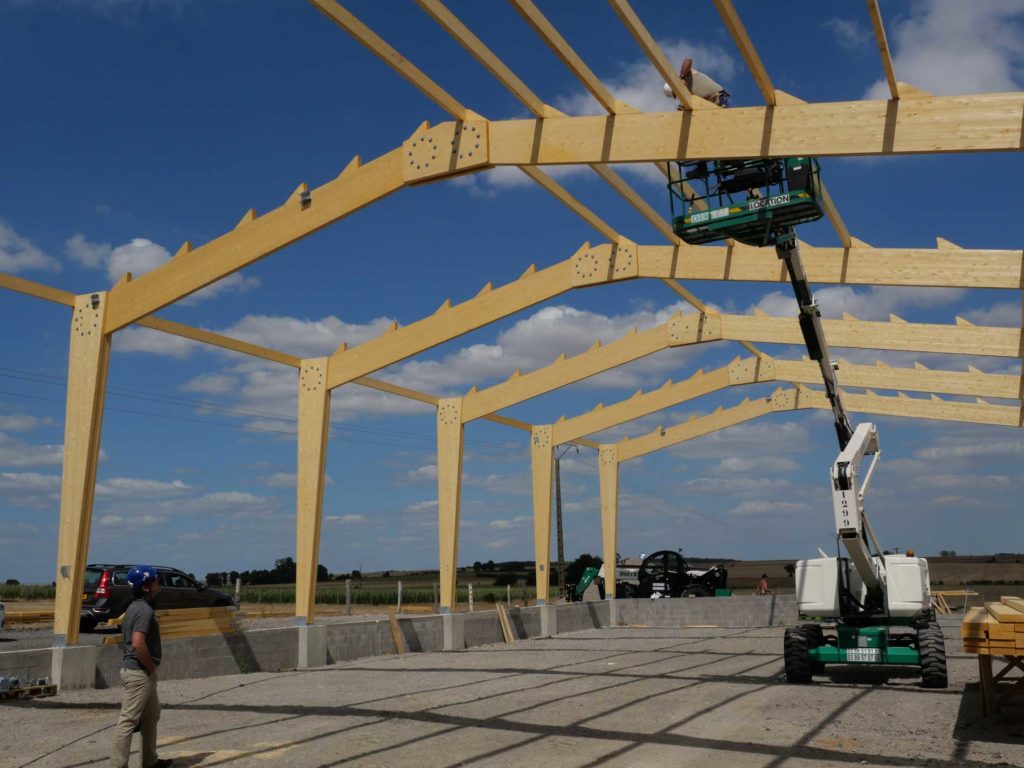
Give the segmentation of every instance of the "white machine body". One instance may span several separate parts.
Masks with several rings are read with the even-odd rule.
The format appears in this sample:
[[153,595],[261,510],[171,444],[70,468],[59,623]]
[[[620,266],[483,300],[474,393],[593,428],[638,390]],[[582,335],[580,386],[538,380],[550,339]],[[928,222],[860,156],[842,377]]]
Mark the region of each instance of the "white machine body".
[[[842,615],[840,589],[847,581],[853,598],[860,602],[864,601],[867,589],[855,566],[848,568],[845,576],[840,573],[842,562],[839,558],[817,558],[797,561],[795,575],[799,614],[818,617],[838,617]],[[929,609],[931,601],[928,566],[924,558],[901,555],[885,555],[881,558],[873,557],[875,571],[882,574],[887,613],[894,618],[912,618]]]

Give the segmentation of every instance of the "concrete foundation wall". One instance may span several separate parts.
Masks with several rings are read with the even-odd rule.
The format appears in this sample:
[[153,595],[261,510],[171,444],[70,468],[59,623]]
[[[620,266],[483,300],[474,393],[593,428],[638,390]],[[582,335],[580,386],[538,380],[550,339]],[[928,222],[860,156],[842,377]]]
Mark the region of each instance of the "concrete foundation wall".
[[[644,625],[662,627],[678,627],[707,624],[722,627],[750,627],[795,624],[798,620],[795,595],[778,595],[758,596],[744,595],[732,597],[660,599],[619,599],[615,601],[620,622],[629,625]],[[560,613],[558,628],[560,632],[569,631],[563,627]]]
[[398,623],[407,648],[411,652],[438,652],[443,650],[443,631],[442,620],[440,616],[425,616],[427,617],[400,618]]
[[558,634],[605,627],[610,625],[610,615],[608,602],[602,601],[594,601],[592,602],[579,602],[556,606],[556,631]]
[[481,645],[504,642],[504,638],[496,611],[483,611],[479,612],[459,614],[464,623],[464,633],[465,647],[469,648]]
[[[299,664],[299,628],[292,627],[252,630],[224,635],[163,641],[162,679],[189,679],[250,672],[295,669]],[[624,599],[614,600],[618,624],[669,627],[712,625],[722,627],[749,627],[794,624],[798,620],[794,595],[762,597],[748,596],[664,600]],[[326,643],[326,664],[397,652],[387,619],[317,625]],[[599,601],[545,607],[554,613],[554,633],[559,634],[611,626],[610,602]],[[496,610],[454,614],[450,618],[456,625],[457,649],[504,642]],[[442,615],[400,617],[398,623],[408,650],[432,652],[444,650],[444,624]],[[0,674],[27,680],[51,676],[53,648],[0,653]],[[120,686],[121,647],[99,646],[95,655],[95,686],[100,688]],[[520,640],[541,636],[541,607],[509,609],[508,618],[514,635]]]
[[28,681],[51,676],[51,649],[13,651],[0,653],[0,676],[17,678],[22,681]]

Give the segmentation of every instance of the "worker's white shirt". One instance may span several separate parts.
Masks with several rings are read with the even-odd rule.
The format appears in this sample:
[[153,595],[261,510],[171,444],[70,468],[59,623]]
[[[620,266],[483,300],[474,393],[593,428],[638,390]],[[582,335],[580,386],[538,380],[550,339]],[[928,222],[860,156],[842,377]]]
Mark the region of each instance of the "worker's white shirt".
[[694,95],[706,99],[710,99],[718,93],[724,90],[722,86],[705,74],[693,68],[690,76],[684,78],[684,82]]

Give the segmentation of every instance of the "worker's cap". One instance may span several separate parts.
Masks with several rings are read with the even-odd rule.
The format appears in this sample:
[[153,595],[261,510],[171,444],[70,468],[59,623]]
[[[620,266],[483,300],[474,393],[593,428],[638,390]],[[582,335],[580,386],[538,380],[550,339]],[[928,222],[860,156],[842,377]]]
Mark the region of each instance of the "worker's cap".
[[129,584],[133,588],[138,588],[157,579],[157,573],[155,567],[144,565],[136,565],[129,570],[126,578]]
[[663,91],[666,97],[671,98],[675,98],[675,94],[671,86],[668,82],[664,82],[663,87]]

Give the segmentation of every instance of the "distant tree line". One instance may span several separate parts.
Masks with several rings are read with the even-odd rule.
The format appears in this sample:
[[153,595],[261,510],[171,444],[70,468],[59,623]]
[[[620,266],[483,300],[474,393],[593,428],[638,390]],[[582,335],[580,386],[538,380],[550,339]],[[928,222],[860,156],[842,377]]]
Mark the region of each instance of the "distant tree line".
[[[243,584],[248,585],[292,584],[296,583],[296,565],[292,557],[286,557],[276,560],[273,568],[269,570],[256,569],[258,570],[211,572],[206,574],[206,582],[210,587],[231,586],[240,578]],[[331,575],[323,564],[319,564],[317,570],[317,582],[331,580]]]

